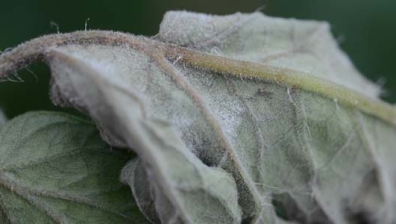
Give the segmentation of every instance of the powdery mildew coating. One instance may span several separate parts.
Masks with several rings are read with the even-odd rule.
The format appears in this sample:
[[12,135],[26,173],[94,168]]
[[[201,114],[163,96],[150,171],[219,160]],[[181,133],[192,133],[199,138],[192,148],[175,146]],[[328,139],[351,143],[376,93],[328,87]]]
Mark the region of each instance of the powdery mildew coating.
[[[297,209],[300,215],[289,218],[302,223],[346,223],[361,211],[370,220],[378,220],[382,223],[392,223],[395,204],[393,179],[396,175],[392,160],[396,157],[393,147],[396,117],[394,108],[376,100],[378,89],[359,75],[326,32],[327,25],[269,18],[257,13],[250,15],[238,14],[224,17],[210,16],[181,12],[167,14],[157,40],[110,32],[90,31],[44,37],[31,42],[3,55],[0,59],[0,74],[9,73],[39,58],[49,62],[54,78],[54,100],[76,107],[90,114],[96,121],[109,142],[130,147],[139,154],[140,159],[124,169],[123,178],[134,190],[137,201],[149,219],[180,223],[249,223],[285,223],[276,214],[270,203],[276,201],[286,206],[288,212]],[[308,39],[313,49],[306,49],[307,43],[298,40]],[[379,202],[373,205],[368,198],[377,198]],[[169,43],[194,48],[187,49]],[[215,51],[219,56],[208,54]],[[366,92],[360,86],[370,89]],[[320,58],[316,53],[323,53]],[[142,206],[148,203],[153,206]]]

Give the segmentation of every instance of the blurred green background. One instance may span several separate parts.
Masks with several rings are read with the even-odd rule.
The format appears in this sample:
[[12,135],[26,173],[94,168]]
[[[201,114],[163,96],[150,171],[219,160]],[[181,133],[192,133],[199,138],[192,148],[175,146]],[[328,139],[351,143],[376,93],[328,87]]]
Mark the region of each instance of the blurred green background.
[[[50,26],[51,22],[58,24],[60,32],[66,32],[84,29],[85,21],[89,18],[88,29],[117,30],[142,35],[155,35],[164,13],[169,10],[185,10],[215,14],[230,14],[238,11],[245,12],[251,12],[261,7],[263,12],[269,15],[305,19],[325,20],[331,23],[333,33],[340,41],[341,46],[349,55],[359,70],[373,81],[383,83],[387,94],[383,98],[392,103],[396,102],[396,58],[394,54],[396,50],[396,0],[332,0],[246,0],[242,1],[230,0],[136,0],[132,1],[120,0],[105,1],[101,0],[70,0],[66,1],[44,0],[16,0],[12,1],[0,0],[0,49],[3,50],[9,47],[13,47],[22,42],[38,36],[57,32],[56,26]],[[5,112],[7,116],[11,117],[30,110],[60,110],[51,105],[48,95],[49,77],[49,72],[47,67],[43,65],[35,65],[29,68],[38,76],[38,80],[27,71],[18,73],[26,82],[4,82],[0,84],[0,106]]]

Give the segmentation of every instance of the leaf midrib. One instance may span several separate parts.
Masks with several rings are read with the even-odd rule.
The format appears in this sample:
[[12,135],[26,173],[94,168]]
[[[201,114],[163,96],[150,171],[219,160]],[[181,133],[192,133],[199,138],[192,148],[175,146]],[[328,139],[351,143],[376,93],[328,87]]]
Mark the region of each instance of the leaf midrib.
[[4,53],[0,57],[0,78],[4,78],[16,71],[26,67],[33,62],[40,60],[47,60],[46,55],[48,48],[70,44],[83,45],[90,45],[92,44],[114,46],[126,46],[144,53],[148,55],[150,51],[156,51],[163,54],[170,60],[177,60],[191,66],[195,69],[205,70],[217,73],[251,79],[264,80],[270,82],[281,84],[294,88],[298,88],[310,92],[332,99],[338,103],[351,108],[356,108],[366,113],[396,126],[396,109],[390,105],[377,99],[367,97],[334,83],[310,75],[302,72],[289,69],[273,67],[252,62],[235,60],[219,56],[212,55],[147,38],[119,32],[107,31],[77,31],[72,33],[49,35],[34,39],[18,46],[12,50]]
[[[61,195],[59,193],[48,191],[40,191],[36,189],[29,189],[25,187],[20,185],[14,181],[10,180],[0,172],[0,186],[9,191],[17,195],[39,209],[41,211],[48,215],[52,220],[58,223],[58,220],[62,219],[59,217],[54,217],[51,215],[49,215],[48,207],[36,203],[31,201],[30,198],[31,197],[39,196],[51,198],[59,200],[71,201],[72,203],[76,203],[81,204],[98,209],[100,209],[113,214],[120,217],[124,219],[130,220],[132,221],[130,217],[124,215],[109,207],[104,204],[100,204],[92,202],[86,199],[77,197],[66,193]],[[1,209],[4,206],[0,206]]]

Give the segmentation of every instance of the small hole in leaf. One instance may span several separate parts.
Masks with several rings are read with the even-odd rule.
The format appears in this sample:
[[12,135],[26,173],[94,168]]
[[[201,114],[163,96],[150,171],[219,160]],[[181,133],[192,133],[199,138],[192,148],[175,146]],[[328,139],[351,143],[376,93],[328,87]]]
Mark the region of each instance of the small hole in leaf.
[[348,219],[349,223],[354,224],[370,224],[374,223],[370,221],[369,220],[366,213],[364,212],[358,212],[352,213],[348,212]]
[[272,202],[273,205],[277,216],[285,220],[289,220],[288,216],[287,218],[287,213],[286,209],[282,203],[283,202],[273,199]]
[[325,214],[319,206],[313,201],[314,204],[316,204],[316,209],[308,214],[303,210],[298,206],[300,206],[295,200],[289,193],[284,193],[280,194],[273,194],[272,204],[274,207],[276,215],[280,218],[287,221],[291,221],[295,223],[306,224],[323,224],[332,223]]
[[299,223],[306,223],[306,218],[304,213],[298,206],[294,199],[288,193],[284,193],[282,194],[275,194],[273,197],[272,203],[275,209],[275,211],[278,217],[284,220],[289,221],[296,221]]

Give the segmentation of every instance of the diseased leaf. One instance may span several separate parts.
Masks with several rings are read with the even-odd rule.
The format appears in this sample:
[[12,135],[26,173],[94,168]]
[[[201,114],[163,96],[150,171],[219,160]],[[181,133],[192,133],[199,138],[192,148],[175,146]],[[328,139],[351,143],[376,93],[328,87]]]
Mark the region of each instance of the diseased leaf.
[[166,15],[159,34],[153,39],[114,32],[88,31],[42,37],[20,46],[0,57],[0,74],[9,74],[37,59],[44,59],[50,66],[52,73],[52,97],[55,104],[74,107],[87,113],[96,121],[105,140],[114,145],[129,147],[140,157],[123,168],[122,179],[129,184],[140,208],[151,222],[165,223],[395,223],[396,198],[395,193],[396,167],[393,162],[396,158],[395,139],[396,111],[393,107],[376,99],[380,89],[359,74],[331,37],[328,25],[323,23],[271,18],[258,13],[250,14],[237,14],[223,17],[183,12],[171,12]]
[[74,117],[52,112],[35,112],[25,114],[14,119],[7,123],[0,133],[0,201],[1,223],[23,224],[28,223],[144,223],[145,219],[140,213],[127,188],[118,181],[119,171],[131,156],[127,152],[110,151],[109,146],[102,141],[94,125]]
[[312,76],[321,78],[349,88],[369,97],[376,97],[381,89],[376,85],[368,81],[358,72],[344,53],[339,50],[337,43],[331,34],[329,23],[313,21],[301,21],[290,19],[276,18],[265,16],[260,13],[244,14],[239,13],[227,16],[211,16],[187,12],[168,12],[164,17],[159,34],[159,39],[165,42],[171,43],[205,52],[238,60],[249,61],[281,68],[287,68],[308,73]]

